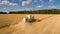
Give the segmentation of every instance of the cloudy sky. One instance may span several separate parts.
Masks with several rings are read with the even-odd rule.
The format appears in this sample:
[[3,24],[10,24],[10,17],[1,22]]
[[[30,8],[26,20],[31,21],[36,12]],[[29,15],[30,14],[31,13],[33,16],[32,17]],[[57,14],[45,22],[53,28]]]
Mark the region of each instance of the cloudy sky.
[[46,9],[55,8],[60,9],[60,0],[0,0],[0,11],[13,11],[11,10],[15,11],[16,9],[16,11],[19,10],[41,10]]

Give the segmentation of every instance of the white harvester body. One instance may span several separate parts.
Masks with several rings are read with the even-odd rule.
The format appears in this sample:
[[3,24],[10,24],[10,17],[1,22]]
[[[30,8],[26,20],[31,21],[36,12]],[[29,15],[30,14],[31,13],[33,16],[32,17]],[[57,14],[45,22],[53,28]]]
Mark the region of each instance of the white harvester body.
[[26,22],[26,18],[23,18],[23,22]]

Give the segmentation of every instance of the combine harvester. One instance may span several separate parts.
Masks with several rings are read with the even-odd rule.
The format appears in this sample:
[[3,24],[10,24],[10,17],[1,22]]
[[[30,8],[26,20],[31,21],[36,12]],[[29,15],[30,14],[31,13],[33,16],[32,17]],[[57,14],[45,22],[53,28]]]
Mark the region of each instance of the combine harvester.
[[25,22],[31,22],[35,21],[35,20],[34,16],[28,15],[27,16],[25,19],[24,17],[22,21]]

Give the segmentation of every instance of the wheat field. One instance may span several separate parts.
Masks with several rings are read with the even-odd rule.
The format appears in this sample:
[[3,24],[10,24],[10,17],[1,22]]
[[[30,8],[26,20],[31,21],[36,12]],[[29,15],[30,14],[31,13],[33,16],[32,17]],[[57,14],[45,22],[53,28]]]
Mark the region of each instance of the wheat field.
[[56,14],[58,15],[54,14],[30,14],[33,15],[35,17],[36,21],[32,23],[23,22],[22,19],[24,16],[25,18],[27,14],[0,14],[0,34],[60,34],[60,15]]

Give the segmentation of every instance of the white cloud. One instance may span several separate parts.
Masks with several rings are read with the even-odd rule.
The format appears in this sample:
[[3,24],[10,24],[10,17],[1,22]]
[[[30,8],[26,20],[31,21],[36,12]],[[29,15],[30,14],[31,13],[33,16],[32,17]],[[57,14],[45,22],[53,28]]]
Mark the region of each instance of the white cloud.
[[6,0],[3,0],[3,2],[2,0],[0,4],[8,4],[10,2]]
[[14,3],[9,3],[10,6],[18,6],[18,4]]
[[30,2],[26,1],[22,1],[22,6],[26,6],[30,4]]
[[56,8],[56,6],[48,6],[48,8],[53,9],[51,8]]
[[35,8],[42,8],[43,6],[44,5],[39,5]]
[[49,0],[49,2],[54,2],[56,0]]
[[24,1],[20,0],[22,1],[22,6],[26,6],[30,4],[32,1],[33,0],[28,0]]
[[32,0],[27,0],[28,2],[32,2]]
[[2,0],[0,3],[1,6],[4,5],[16,6],[18,6],[18,4],[16,3],[12,3],[7,0]]

